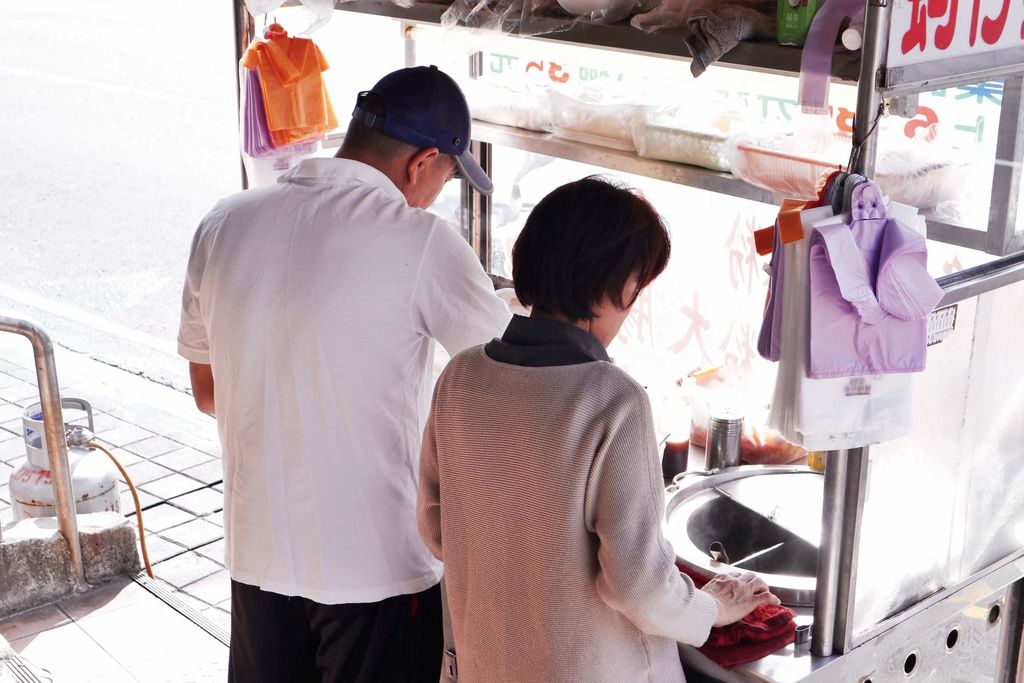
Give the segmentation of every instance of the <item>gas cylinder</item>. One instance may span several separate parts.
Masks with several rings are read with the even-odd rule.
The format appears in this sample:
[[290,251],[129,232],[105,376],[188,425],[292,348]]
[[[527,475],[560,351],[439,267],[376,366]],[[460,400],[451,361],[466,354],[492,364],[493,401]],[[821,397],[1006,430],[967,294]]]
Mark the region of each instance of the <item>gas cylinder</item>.
[[[48,452],[44,435],[41,406],[38,402],[25,408],[22,419],[27,459],[10,474],[10,489],[14,520],[56,515]],[[117,469],[105,454],[94,449],[72,446],[67,449],[76,513],[107,511],[121,512]],[[92,406],[84,399],[64,398],[61,403],[65,418],[64,430],[82,422],[81,413],[86,417],[89,430],[93,430]]]

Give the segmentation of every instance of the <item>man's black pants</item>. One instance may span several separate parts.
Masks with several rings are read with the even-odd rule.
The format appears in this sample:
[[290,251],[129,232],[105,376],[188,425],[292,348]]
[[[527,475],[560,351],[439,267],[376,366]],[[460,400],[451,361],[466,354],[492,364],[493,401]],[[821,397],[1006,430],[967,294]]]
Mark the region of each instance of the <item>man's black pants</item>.
[[231,635],[228,683],[331,683],[340,682],[437,683],[440,673],[443,643],[439,585],[417,594],[395,596],[376,603],[325,605],[304,598],[284,596],[232,581]]

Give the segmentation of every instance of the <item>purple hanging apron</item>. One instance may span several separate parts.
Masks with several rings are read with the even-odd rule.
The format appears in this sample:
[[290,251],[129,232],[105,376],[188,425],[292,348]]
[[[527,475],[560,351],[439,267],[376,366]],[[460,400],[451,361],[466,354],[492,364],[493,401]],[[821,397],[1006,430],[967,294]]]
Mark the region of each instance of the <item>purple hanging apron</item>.
[[887,217],[881,193],[873,182],[865,182],[854,189],[851,204],[852,222],[848,225],[831,225],[813,230],[809,239],[809,275],[811,288],[809,378],[825,378],[922,371],[926,363],[926,317],[942,297],[942,290],[927,272],[925,239],[915,231]]

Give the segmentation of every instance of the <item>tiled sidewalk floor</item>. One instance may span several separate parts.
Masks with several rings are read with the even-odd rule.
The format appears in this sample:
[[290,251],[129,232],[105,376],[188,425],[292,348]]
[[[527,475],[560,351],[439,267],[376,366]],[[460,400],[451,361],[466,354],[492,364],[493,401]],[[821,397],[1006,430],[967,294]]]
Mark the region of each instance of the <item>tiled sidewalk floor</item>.
[[[66,350],[56,349],[56,361],[62,396],[89,400],[95,412],[95,434],[123,464],[136,485],[142,505],[149,552],[156,577],[185,602],[226,631],[229,627],[230,582],[224,564],[222,471],[215,421],[197,412],[190,396]],[[0,526],[12,521],[9,476],[25,457],[21,418],[24,407],[39,401],[33,362],[28,344],[13,335],[0,336]],[[127,487],[122,484],[121,511],[134,522],[134,505]]]
[[51,674],[55,683],[184,683],[222,682],[227,676],[227,647],[130,579],[124,577],[79,595],[0,622],[0,646],[5,638],[16,654]]

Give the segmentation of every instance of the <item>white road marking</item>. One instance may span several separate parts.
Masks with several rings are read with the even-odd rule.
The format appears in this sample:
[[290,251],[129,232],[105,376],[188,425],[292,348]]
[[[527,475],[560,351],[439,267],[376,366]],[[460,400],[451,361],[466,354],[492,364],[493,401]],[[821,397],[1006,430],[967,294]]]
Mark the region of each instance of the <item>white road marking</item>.
[[176,103],[187,102],[210,104],[218,104],[219,100],[215,98],[205,98],[179,94],[171,94],[156,90],[151,90],[102,81],[15,67],[7,65],[0,65],[0,74],[7,74],[29,78],[35,81],[43,80],[64,85],[80,86],[111,93],[121,94],[136,98],[142,97]]
[[14,300],[34,308],[112,335],[120,339],[143,346],[167,354],[177,356],[177,344],[106,319],[73,306],[56,301],[40,295],[5,284],[0,281],[0,297]]

